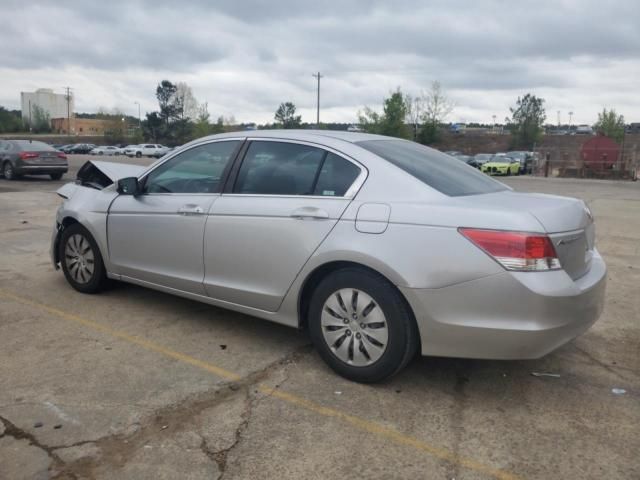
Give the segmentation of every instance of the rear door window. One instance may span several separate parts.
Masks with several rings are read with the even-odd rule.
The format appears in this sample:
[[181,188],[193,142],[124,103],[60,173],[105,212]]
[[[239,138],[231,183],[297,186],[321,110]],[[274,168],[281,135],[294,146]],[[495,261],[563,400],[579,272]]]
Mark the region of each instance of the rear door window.
[[233,192],[243,194],[286,195],[309,195],[313,194],[316,177],[326,152],[319,148],[293,143],[262,141],[252,141],[247,151],[239,171],[234,187]]

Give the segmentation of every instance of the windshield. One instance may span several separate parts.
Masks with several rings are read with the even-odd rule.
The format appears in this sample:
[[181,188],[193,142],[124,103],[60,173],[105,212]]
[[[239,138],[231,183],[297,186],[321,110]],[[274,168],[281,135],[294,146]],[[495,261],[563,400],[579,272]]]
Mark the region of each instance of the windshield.
[[369,140],[356,143],[361,147],[379,156],[417,178],[429,186],[448,196],[460,196],[489,193],[506,190],[506,186],[496,181],[452,157],[414,142],[403,140]]

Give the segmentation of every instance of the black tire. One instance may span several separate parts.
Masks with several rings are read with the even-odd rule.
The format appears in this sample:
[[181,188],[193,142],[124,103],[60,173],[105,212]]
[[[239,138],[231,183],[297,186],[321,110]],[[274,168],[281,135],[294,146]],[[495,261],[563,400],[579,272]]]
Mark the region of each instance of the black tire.
[[63,173],[52,173],[54,174],[50,174],[50,179],[56,181],[62,179],[63,175]]
[[511,171],[512,170],[508,169],[507,170],[506,176],[511,176]]
[[141,152],[136,152],[136,158],[141,158],[142,154]]
[[[107,285],[108,281],[102,257],[96,242],[88,230],[81,225],[76,223],[69,226],[63,230],[59,244],[59,256],[62,269],[66,279],[71,286],[79,292],[91,294],[96,293],[104,289]],[[93,254],[93,271],[88,280],[81,283],[75,279],[68,264],[65,250],[70,239],[78,234],[87,241]]]
[[[419,341],[418,331],[414,317],[407,303],[395,286],[376,273],[358,267],[350,267],[333,272],[322,279],[312,294],[309,310],[308,326],[311,339],[323,360],[336,372],[347,379],[362,383],[372,383],[379,382],[391,377],[404,368],[417,352]],[[321,322],[322,311],[327,300],[340,289],[357,289],[371,297],[384,314],[388,330],[387,344],[384,352],[374,363],[364,366],[353,366],[337,357],[325,339]]]
[[5,161],[2,167],[2,171],[3,175],[6,180],[14,180],[18,177],[16,174],[12,164],[10,161]]

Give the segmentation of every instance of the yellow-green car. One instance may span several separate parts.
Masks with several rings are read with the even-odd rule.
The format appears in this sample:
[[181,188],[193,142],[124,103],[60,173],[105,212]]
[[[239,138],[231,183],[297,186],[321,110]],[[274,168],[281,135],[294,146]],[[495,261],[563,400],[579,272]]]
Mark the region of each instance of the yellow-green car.
[[490,175],[504,175],[508,176],[513,175],[519,175],[521,166],[519,161],[505,156],[495,156],[488,162],[482,164],[481,171]]

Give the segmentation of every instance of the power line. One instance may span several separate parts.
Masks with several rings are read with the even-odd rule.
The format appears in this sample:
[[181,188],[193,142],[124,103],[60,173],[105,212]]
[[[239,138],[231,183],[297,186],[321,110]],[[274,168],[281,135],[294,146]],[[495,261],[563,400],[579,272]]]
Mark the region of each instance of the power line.
[[320,79],[324,76],[319,72],[316,73],[311,75],[317,79],[317,117],[316,128],[319,128],[320,126],[319,116],[320,112]]

